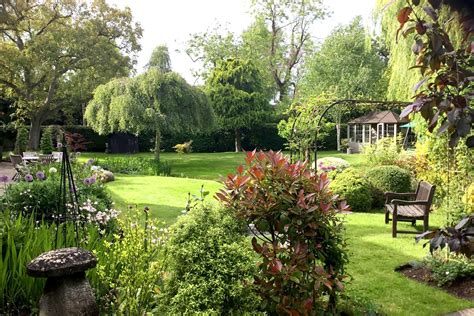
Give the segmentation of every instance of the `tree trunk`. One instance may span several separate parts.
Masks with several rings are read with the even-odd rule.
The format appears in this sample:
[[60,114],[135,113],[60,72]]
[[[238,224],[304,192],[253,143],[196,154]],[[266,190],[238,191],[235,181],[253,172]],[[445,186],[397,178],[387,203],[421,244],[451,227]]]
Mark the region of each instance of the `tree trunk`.
[[241,138],[241,133],[240,129],[236,128],[235,131],[235,152],[240,152],[242,151]]
[[340,123],[338,123],[336,124],[337,140],[337,151],[340,151],[341,149],[341,139],[340,141],[341,136],[341,132],[340,127],[341,129]]
[[39,118],[33,117],[31,120],[31,122],[29,134],[29,144],[28,142],[29,149],[34,150],[38,150],[41,130],[41,121]]
[[159,129],[156,130],[155,148],[155,160],[160,161],[160,155],[161,137],[161,133]]

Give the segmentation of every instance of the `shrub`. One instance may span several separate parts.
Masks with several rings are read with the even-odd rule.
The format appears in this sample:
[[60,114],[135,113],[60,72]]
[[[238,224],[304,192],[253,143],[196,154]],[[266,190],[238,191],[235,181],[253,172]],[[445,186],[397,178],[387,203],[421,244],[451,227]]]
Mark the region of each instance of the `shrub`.
[[449,285],[454,281],[458,279],[474,276],[474,263],[464,255],[460,254],[453,254],[447,255],[442,251],[435,251],[432,256],[425,257],[424,264],[432,271],[432,275],[438,286]]
[[193,152],[192,151],[192,146],[191,146],[193,142],[191,139],[190,141],[182,143],[183,144],[177,144],[173,147],[177,153],[182,153],[180,154],[187,153]]
[[331,182],[330,187],[334,193],[339,195],[347,201],[353,211],[370,211],[372,204],[372,192],[370,183],[353,169],[350,168],[343,171]]
[[53,138],[52,131],[53,132],[51,127],[47,127],[49,128],[44,129],[42,136],[41,135],[40,147],[43,154],[51,154],[54,149],[53,147],[52,136]]
[[17,154],[21,154],[27,150],[28,144],[28,129],[24,126],[23,125],[18,128],[16,137],[15,148],[15,153]]
[[[51,220],[53,216],[57,212],[58,194],[60,191],[60,168],[58,164],[54,164],[48,169],[42,169],[46,166],[38,165],[33,165],[22,169],[21,180],[19,183],[8,186],[4,194],[0,199],[0,205],[15,212],[20,212],[25,216],[34,212],[40,218]],[[81,207],[90,202],[94,206],[95,212],[105,212],[110,213],[112,208],[112,201],[104,186],[93,178],[89,167],[73,164],[73,172],[77,189],[78,201]]]
[[181,216],[178,220],[170,229],[169,239],[166,245],[166,255],[167,265],[166,270],[169,275],[165,282],[163,297],[163,307],[170,315],[197,314],[204,314],[229,315],[255,311],[258,301],[249,284],[252,275],[256,270],[251,250],[243,234],[242,225],[229,214],[218,208],[214,208],[208,205],[203,205],[192,209],[187,215]]
[[[97,268],[89,275],[91,284],[98,296],[99,305],[101,309],[101,314],[116,315],[144,315],[154,310],[158,305],[158,299],[163,277],[161,256],[167,233],[162,229],[158,229],[159,223],[146,217],[145,222],[137,215],[131,218],[120,219],[118,225],[120,236],[115,235],[113,239],[104,240],[92,251],[98,258]],[[149,210],[145,208],[145,216]],[[135,214],[139,214],[139,210],[135,210]]]
[[[328,188],[329,182],[325,173],[320,175],[312,171],[306,163],[298,162],[293,164],[280,153],[269,152],[265,153],[247,152],[246,166],[238,166],[236,174],[230,174],[225,181],[225,187],[216,195],[230,211],[254,226],[258,232],[252,240],[253,249],[260,257],[255,283],[260,294],[264,301],[264,307],[269,314],[312,315],[326,311],[335,312],[337,295],[343,290],[344,266],[347,260],[342,233],[343,229],[340,217],[338,217],[335,197]],[[341,202],[338,209],[346,209],[345,203]]]
[[107,157],[95,162],[95,164],[114,173],[118,173],[140,175],[146,175],[171,176],[171,166],[168,162],[164,161],[158,161],[154,159],[141,158],[137,157]]
[[373,188],[373,197],[374,205],[379,206],[383,206],[384,202],[384,192],[388,191],[401,193],[404,192],[409,192],[411,189],[412,181],[410,173],[404,169],[397,166],[385,165],[387,166],[378,166],[370,169],[366,174],[368,181],[372,184]]
[[328,176],[332,179],[334,179],[336,175],[349,167],[350,165],[347,161],[341,158],[333,157],[326,157],[324,158],[318,159],[317,164],[317,169],[323,172],[328,173]]
[[399,159],[403,151],[401,144],[401,140],[394,141],[394,139],[390,137],[386,137],[379,140],[373,144],[369,144],[364,146],[363,151],[367,162],[369,166],[390,165],[395,165]]

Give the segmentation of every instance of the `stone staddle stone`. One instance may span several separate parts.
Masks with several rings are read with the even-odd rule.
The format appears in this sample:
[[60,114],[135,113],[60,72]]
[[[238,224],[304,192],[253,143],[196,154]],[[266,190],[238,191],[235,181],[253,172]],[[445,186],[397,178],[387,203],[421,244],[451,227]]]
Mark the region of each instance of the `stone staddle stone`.
[[99,315],[99,311],[90,285],[85,275],[85,271],[96,266],[97,261],[91,252],[76,247],[55,250],[44,253],[31,261],[27,266],[27,274],[34,277],[47,277],[46,284],[39,304],[40,310],[39,315],[43,316],[56,315]]

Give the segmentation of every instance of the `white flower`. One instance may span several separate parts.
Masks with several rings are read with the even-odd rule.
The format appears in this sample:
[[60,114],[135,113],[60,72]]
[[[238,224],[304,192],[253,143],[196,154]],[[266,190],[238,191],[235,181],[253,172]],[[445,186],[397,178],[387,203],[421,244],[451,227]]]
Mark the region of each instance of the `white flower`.
[[52,174],[57,173],[57,169],[55,167],[51,167],[49,170],[49,173]]
[[94,171],[100,170],[98,169],[101,167],[97,166],[93,165],[92,167],[91,165],[91,170]]

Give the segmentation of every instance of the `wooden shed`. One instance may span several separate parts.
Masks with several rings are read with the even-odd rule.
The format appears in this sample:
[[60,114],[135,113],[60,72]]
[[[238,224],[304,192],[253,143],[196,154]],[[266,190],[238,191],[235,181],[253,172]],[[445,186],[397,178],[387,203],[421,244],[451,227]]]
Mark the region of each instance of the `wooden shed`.
[[378,140],[387,137],[392,137],[395,141],[397,135],[401,133],[404,135],[407,131],[407,127],[401,127],[410,121],[405,118],[402,119],[396,112],[386,110],[388,111],[372,112],[366,115],[359,117],[348,122],[347,133],[347,138],[349,142],[349,147],[352,152],[355,153],[361,152],[364,145],[374,143]]

